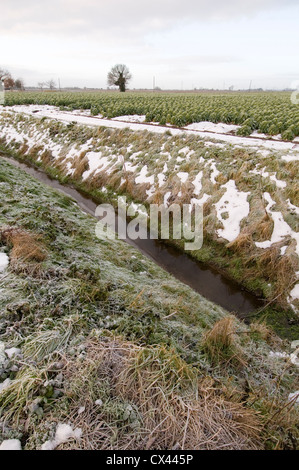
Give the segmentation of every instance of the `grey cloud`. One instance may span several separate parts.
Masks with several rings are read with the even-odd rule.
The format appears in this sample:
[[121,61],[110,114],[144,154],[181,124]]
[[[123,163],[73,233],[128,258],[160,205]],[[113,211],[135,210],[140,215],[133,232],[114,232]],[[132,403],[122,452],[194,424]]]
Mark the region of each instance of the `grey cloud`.
[[260,11],[269,10],[298,4],[298,0],[249,0],[213,0],[99,0],[52,0],[48,2],[42,2],[35,0],[11,0],[1,6],[0,29],[1,33],[21,33],[32,34],[37,33],[71,35],[89,34],[114,35],[126,37],[140,37],[154,31],[162,31],[181,21],[188,21],[212,19],[223,20],[233,17],[253,15]]
[[[214,64],[225,63],[240,62],[241,58],[233,56],[217,55],[187,55],[185,56],[176,56],[175,59],[176,64],[182,65],[187,63],[200,64]],[[174,59],[169,59],[167,60],[171,61]]]

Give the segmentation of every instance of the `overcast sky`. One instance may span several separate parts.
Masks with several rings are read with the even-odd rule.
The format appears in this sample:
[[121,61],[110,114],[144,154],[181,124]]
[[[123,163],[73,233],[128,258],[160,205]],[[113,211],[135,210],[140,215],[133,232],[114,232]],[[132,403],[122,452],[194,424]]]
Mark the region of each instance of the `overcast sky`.
[[15,77],[23,77],[27,86],[53,78],[63,86],[107,87],[107,71],[117,63],[126,63],[133,76],[131,88],[152,88],[155,75],[156,85],[162,88],[188,89],[202,87],[221,88],[233,85],[237,88],[248,88],[251,79],[253,87],[274,88],[290,87],[293,81],[299,80],[299,0],[92,0],[51,0],[47,1],[25,0],[0,0],[0,38],[1,42],[0,67],[8,68]]

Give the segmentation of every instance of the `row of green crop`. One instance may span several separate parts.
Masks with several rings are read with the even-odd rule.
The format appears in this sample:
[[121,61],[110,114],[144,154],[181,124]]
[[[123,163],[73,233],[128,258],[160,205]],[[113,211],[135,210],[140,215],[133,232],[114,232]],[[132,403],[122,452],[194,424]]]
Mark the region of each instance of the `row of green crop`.
[[146,122],[157,122],[163,125],[167,123],[175,126],[182,127],[195,122],[208,121],[215,123],[223,122],[224,123],[240,125],[238,135],[249,135],[254,131],[271,135],[282,134],[282,138],[286,140],[292,140],[299,135],[299,106],[292,103],[289,93],[246,93],[224,94],[201,93],[195,94],[181,94],[129,93],[123,94],[117,93],[97,92],[93,93],[85,92],[30,92],[18,93],[6,93],[5,104],[9,106],[19,104],[44,104],[57,106],[63,109],[90,109],[93,116],[99,114],[109,118],[126,115],[146,115]]

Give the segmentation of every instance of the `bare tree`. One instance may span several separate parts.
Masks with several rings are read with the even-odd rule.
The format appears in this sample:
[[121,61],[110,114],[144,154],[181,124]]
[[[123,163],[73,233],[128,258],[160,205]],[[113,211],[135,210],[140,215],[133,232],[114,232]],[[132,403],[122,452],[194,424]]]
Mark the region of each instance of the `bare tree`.
[[38,82],[38,86],[41,90],[41,92],[46,84],[45,82]]
[[132,77],[126,65],[122,64],[118,64],[114,66],[108,74],[107,81],[108,81],[108,85],[113,86],[118,86],[121,93],[126,91],[126,87],[129,81]]
[[16,80],[15,81],[15,88],[20,91],[23,91],[25,89],[24,84],[24,83],[23,79],[19,78]]
[[49,88],[51,90],[55,89],[56,88],[56,84],[54,80],[53,79],[49,80],[49,81],[45,83],[45,86]]
[[4,81],[5,78],[10,78],[11,76],[11,75],[7,70],[0,68],[0,80]]

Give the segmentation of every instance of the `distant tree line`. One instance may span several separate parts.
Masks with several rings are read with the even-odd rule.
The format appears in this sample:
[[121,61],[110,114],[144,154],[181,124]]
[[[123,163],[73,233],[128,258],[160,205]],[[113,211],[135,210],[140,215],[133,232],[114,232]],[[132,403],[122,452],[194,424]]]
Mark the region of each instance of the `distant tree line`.
[[38,86],[42,92],[44,88],[48,89],[53,90],[56,88],[56,82],[52,79],[48,80],[50,81],[42,82],[38,82]]
[[24,86],[24,82],[22,78],[20,78],[14,79],[9,71],[6,70],[2,68],[0,68],[0,79],[4,85],[4,89],[9,90],[16,90],[21,91],[25,89]]

